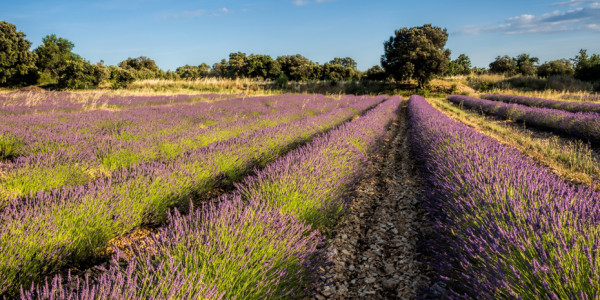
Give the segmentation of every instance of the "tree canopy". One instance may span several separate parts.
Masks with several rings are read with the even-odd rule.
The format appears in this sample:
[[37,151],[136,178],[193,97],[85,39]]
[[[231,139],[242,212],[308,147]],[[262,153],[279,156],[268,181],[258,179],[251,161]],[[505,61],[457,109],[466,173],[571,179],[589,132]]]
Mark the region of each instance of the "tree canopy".
[[0,21],[0,86],[14,86],[34,84],[36,83],[39,75],[35,66],[36,58],[36,54],[29,50],[31,43],[25,37],[26,35],[22,32],[17,31],[16,26],[10,23],[4,21]]
[[381,59],[381,63],[386,72],[399,81],[411,79],[416,79],[420,87],[425,86],[434,76],[444,74],[448,67],[450,54],[450,50],[444,48],[448,38],[447,30],[439,27],[435,27],[430,24],[426,24],[418,27],[404,28],[395,31],[394,35],[390,37],[388,41],[384,42],[384,54]]
[[447,74],[451,76],[456,75],[467,75],[471,73],[472,71],[471,61],[469,57],[465,54],[460,54],[456,60],[450,61],[448,68]]
[[510,56],[506,55],[502,56],[497,56],[495,60],[489,64],[489,68],[490,72],[500,74],[511,75],[515,74],[517,70],[517,66],[515,62]]
[[48,74],[52,78],[56,80],[61,72],[65,69],[70,61],[81,60],[83,58],[71,52],[74,47],[74,44],[68,40],[57,36],[53,34],[45,36],[42,40],[42,44],[33,51],[37,54],[37,60],[36,65],[40,71]]
[[590,56],[588,56],[587,51],[583,49],[581,49],[578,56],[574,59],[575,65],[575,77],[582,80],[593,81],[600,81],[600,54],[593,54]]
[[538,76],[543,77],[547,77],[555,75],[573,76],[575,73],[572,62],[567,59],[558,59],[560,60],[555,60],[544,63],[538,67]]

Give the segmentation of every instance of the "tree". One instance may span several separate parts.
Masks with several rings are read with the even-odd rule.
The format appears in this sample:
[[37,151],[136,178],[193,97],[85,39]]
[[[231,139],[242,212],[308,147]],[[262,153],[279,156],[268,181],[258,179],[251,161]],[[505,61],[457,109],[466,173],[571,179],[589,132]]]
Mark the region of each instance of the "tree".
[[391,36],[388,41],[384,42],[384,54],[381,59],[381,63],[385,71],[395,79],[399,81],[411,79],[416,79],[421,88],[425,86],[435,75],[440,75],[444,74],[448,67],[450,50],[444,48],[448,38],[447,30],[439,27],[435,27],[430,24],[426,24],[420,27],[404,28],[395,31],[394,36]]
[[373,80],[377,81],[384,80],[387,78],[387,74],[385,72],[379,65],[375,65],[369,69],[365,72],[365,79],[369,80]]
[[560,60],[555,60],[544,63],[538,67],[537,72],[538,76],[543,77],[547,77],[555,75],[574,76],[575,72],[573,65],[570,60],[566,59],[558,59]]
[[334,64],[341,65],[347,68],[355,69],[357,68],[357,64],[355,60],[349,57],[341,58],[337,58],[337,57],[330,61],[331,64]]
[[276,60],[281,67],[281,71],[291,80],[299,81],[314,80],[321,78],[322,74],[321,66],[311,61],[307,58],[299,54],[288,56],[279,56]]
[[247,54],[240,52],[235,53],[229,53],[229,59],[227,63],[227,76],[230,78],[238,78],[245,77],[245,69],[247,58]]
[[42,44],[34,50],[38,57],[36,65],[38,67],[39,71],[49,76],[51,80],[57,80],[60,74],[67,66],[68,62],[82,59],[77,55],[71,52],[74,47],[74,44],[68,40],[57,36],[53,34],[45,36],[42,40]]
[[196,79],[204,78],[208,76],[210,72],[210,67],[205,63],[200,64],[202,65],[194,66],[186,65],[182,67],[178,67],[175,72],[179,78],[191,80]]
[[115,66],[110,66],[110,75],[111,87],[114,89],[125,88],[129,84],[135,81],[135,77],[130,70]]
[[219,78],[226,78],[227,76],[227,61],[223,58],[220,62],[213,64],[213,65],[210,72],[211,76],[213,76]]
[[60,88],[79,89],[84,89],[93,87],[98,85],[99,83],[95,67],[87,61],[80,59],[67,60],[63,67],[58,72],[58,85]]
[[137,79],[148,79],[161,78],[165,75],[163,71],[157,66],[155,61],[145,56],[141,56],[136,58],[129,58],[119,63],[119,67],[127,70]]
[[277,79],[281,72],[281,68],[280,64],[269,55],[256,54],[252,54],[246,58],[245,73],[245,77],[255,78],[270,79]]
[[575,76],[577,79],[589,81],[596,81],[600,80],[600,55],[594,54],[588,57],[587,50],[581,49],[578,56],[574,59],[575,65]]
[[39,76],[35,64],[37,55],[29,50],[31,43],[25,38],[25,34],[16,30],[16,26],[10,23],[4,21],[0,21],[0,86],[10,86],[35,84]]
[[512,58],[507,55],[503,55],[505,56],[497,56],[495,60],[491,63],[489,64],[489,68],[491,73],[511,75],[515,74],[517,70],[517,66],[515,62]]
[[532,57],[528,54],[523,53],[512,59],[516,62],[515,63],[517,68],[517,72],[523,75],[528,76],[532,76],[536,74],[537,72],[537,66],[534,65],[540,61],[537,57]]
[[457,59],[454,60],[449,63],[448,71],[447,74],[451,76],[458,75],[467,75],[471,73],[471,62],[469,57],[468,56],[464,54],[460,54]]
[[358,80],[362,75],[360,71],[356,70],[356,61],[349,57],[344,58],[335,58],[322,66],[322,79],[327,80],[339,81],[342,80]]

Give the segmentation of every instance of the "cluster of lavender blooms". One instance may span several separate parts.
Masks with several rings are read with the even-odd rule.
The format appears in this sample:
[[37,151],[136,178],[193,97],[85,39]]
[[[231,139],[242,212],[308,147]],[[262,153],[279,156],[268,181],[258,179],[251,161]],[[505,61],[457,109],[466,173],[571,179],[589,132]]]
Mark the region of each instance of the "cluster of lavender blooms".
[[563,101],[523,96],[514,95],[492,94],[483,94],[481,98],[490,100],[506,102],[507,103],[514,103],[534,107],[548,108],[562,110],[576,113],[579,112],[589,112],[600,113],[600,103],[578,102]]
[[335,127],[383,101],[385,96],[372,97],[352,97],[347,104],[315,116],[242,134],[236,137],[214,143],[202,148],[189,151],[171,160],[144,162],[114,171],[110,177],[102,178],[83,185],[67,186],[18,198],[9,202],[0,213],[0,267],[0,293],[10,292],[22,284],[27,285],[69,264],[78,264],[103,253],[111,239],[127,233],[143,224],[159,224],[164,223],[168,209],[199,199],[205,194],[227,182],[235,182],[257,166],[264,166],[298,145],[306,142],[316,135]]
[[[67,185],[83,184],[97,177],[110,177],[113,171],[141,162],[168,160],[209,144],[261,129],[302,119],[327,112],[339,107],[345,107],[361,99],[352,95],[339,100],[319,95],[286,95],[288,96],[255,97],[246,99],[238,98],[210,103],[183,104],[170,106],[144,107],[114,111],[98,110],[73,113],[56,113],[7,116],[0,121],[0,149],[12,146],[11,158],[3,167],[6,178],[0,184],[0,200],[61,187]],[[0,150],[0,155],[6,151]]]
[[472,129],[462,123],[452,120],[429,104],[421,96],[411,96],[408,106],[410,132],[415,155],[422,164],[429,190],[425,207],[434,218],[436,237],[431,243],[432,262],[441,280],[447,283],[453,296],[460,298],[490,299],[497,298],[540,299],[597,299],[600,295],[600,233],[600,195],[589,187],[574,187],[518,151]]
[[519,122],[523,122],[528,125],[576,137],[595,144],[600,143],[600,115],[596,113],[583,113],[585,112],[573,113],[555,109],[531,107],[518,104],[513,104],[482,99],[460,95],[450,95],[447,99],[454,103],[473,109],[479,110],[492,115]]
[[112,267],[98,278],[69,279],[67,284],[58,276],[44,284],[21,290],[21,297],[25,299],[100,299],[104,297],[136,299],[164,299],[187,298],[230,299],[299,298],[308,294],[317,268],[323,267],[322,240],[317,229],[329,218],[339,217],[349,193],[363,174],[367,155],[377,150],[402,99],[396,96],[389,99],[364,115],[314,139],[311,143],[296,149],[237,185],[237,190],[197,209],[192,207],[188,216],[177,213],[169,214],[169,222],[145,243],[132,245],[131,250],[135,255],[126,266],[119,266],[119,252],[113,259]]
[[204,102],[208,102],[233,98],[238,98],[238,95],[209,94],[195,95],[142,96],[117,96],[109,94],[99,93],[84,93],[62,92],[26,92],[16,91],[7,93],[0,93],[0,116],[15,114],[29,114],[55,112],[73,112],[94,109],[119,109],[131,107],[166,105],[192,103],[200,101]]
[[596,101],[600,100],[600,94],[579,95],[574,95],[568,94],[561,96],[565,99],[571,99],[589,101]]

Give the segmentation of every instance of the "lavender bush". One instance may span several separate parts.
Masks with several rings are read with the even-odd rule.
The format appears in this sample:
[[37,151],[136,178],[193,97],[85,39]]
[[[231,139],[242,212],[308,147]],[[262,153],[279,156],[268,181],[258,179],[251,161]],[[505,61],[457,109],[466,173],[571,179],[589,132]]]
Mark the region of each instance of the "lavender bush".
[[436,238],[431,242],[432,262],[441,280],[447,282],[453,296],[464,298],[488,299],[497,298],[542,299],[598,299],[600,290],[600,230],[600,194],[587,187],[572,186],[518,151],[453,120],[434,108],[418,95],[409,99],[410,134],[413,141],[413,151],[422,164],[429,191],[426,207],[435,220]]
[[589,112],[600,113],[600,103],[580,102],[575,102],[552,100],[539,98],[514,95],[492,94],[483,94],[480,98],[496,101],[500,101],[508,103],[514,103],[532,107],[548,108],[568,111],[573,113],[582,112]]
[[81,263],[103,253],[110,240],[147,223],[159,224],[164,222],[169,208],[188,202],[226,182],[235,182],[256,166],[266,165],[287,151],[309,140],[315,135],[330,129],[383,101],[385,96],[356,98],[347,105],[316,116],[255,131],[242,134],[236,137],[188,152],[176,158],[162,162],[141,163],[116,171],[109,177],[83,185],[68,186],[11,201],[0,214],[0,264],[0,292],[13,291],[18,285],[36,281],[70,263]]
[[[135,254],[127,267],[120,267],[116,256],[114,266],[95,281],[88,279],[71,279],[72,284],[64,284],[60,277],[55,277],[52,281],[21,292],[22,297],[28,299],[52,299],[57,297],[71,299],[97,299],[105,297],[141,299],[193,297],[236,299],[265,299],[298,298],[306,295],[315,270],[324,263],[317,247],[323,242],[313,225],[323,224],[323,218],[309,218],[308,224],[306,216],[328,215],[335,218],[340,209],[329,210],[332,206],[343,204],[355,181],[360,179],[367,154],[376,150],[390,123],[400,102],[400,97],[393,97],[362,116],[327,133],[269,165],[263,171],[239,184],[237,192],[221,197],[217,203],[206,204],[185,216],[178,213],[170,214],[168,225],[164,227],[147,242],[130,246]],[[272,193],[277,184],[287,192]],[[292,177],[297,181],[283,183]]]
[[522,105],[505,103],[482,99],[459,95],[450,95],[447,99],[454,103],[461,105],[503,118],[524,123],[533,126],[540,128],[558,132],[572,136],[591,142],[595,144],[600,143],[600,115],[595,113],[573,113],[554,109],[530,107]]

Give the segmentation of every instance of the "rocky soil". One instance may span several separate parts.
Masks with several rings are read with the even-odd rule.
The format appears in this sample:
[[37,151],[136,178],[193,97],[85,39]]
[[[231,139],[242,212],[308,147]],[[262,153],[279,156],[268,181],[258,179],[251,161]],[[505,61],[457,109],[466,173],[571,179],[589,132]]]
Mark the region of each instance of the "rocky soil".
[[330,236],[329,240],[328,257],[332,265],[322,272],[321,279],[328,282],[325,286],[321,288],[315,298],[320,299],[399,299],[415,298],[422,287],[429,287],[428,271],[420,258],[418,249],[419,239],[425,235],[430,227],[427,222],[427,216],[419,206],[423,194],[417,170],[411,155],[407,129],[406,108],[402,108],[387,137],[385,148],[373,159],[369,169],[369,175],[360,185],[352,202],[350,210]]

